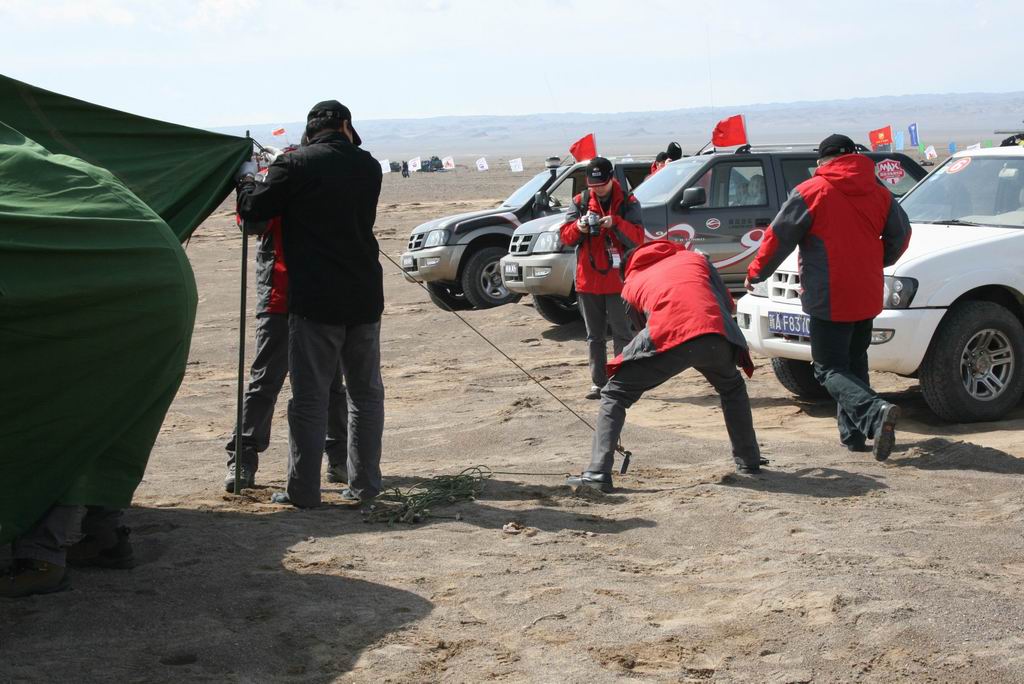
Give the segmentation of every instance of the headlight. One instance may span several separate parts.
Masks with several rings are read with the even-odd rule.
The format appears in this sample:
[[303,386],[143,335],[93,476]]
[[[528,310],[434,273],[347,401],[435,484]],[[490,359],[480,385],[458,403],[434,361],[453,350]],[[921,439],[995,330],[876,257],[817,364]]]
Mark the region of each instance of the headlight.
[[885,309],[904,309],[909,308],[916,292],[918,285],[918,280],[911,278],[904,277],[884,276],[884,294],[883,305]]
[[427,235],[424,242],[424,248],[440,246],[446,244],[448,237],[448,230],[431,230]]
[[748,291],[752,296],[765,298],[769,297],[769,288],[768,281],[766,280],[753,284],[752,290]]
[[562,248],[558,231],[549,231],[540,234],[535,241],[533,251],[535,253],[546,253],[557,252]]

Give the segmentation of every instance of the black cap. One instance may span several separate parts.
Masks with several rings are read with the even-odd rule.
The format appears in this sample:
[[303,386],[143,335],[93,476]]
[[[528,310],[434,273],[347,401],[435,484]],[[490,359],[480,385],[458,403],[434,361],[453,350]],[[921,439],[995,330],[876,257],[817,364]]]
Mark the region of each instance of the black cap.
[[668,146],[666,152],[668,158],[672,161],[678,160],[682,158],[682,149],[678,142],[671,142]]
[[609,160],[603,157],[594,157],[588,163],[586,172],[587,186],[598,186],[606,183],[613,178],[613,165]]
[[839,134],[832,134],[825,138],[820,144],[818,148],[819,158],[849,154],[855,153],[856,149],[855,143],[847,136]]
[[667,160],[668,160],[668,156],[666,152],[659,152],[656,156],[655,161],[658,162],[663,162]]
[[347,107],[336,100],[329,100],[320,102],[313,106],[307,116],[307,123],[312,120],[320,118],[337,119],[340,121],[348,121],[350,130],[353,136],[353,143],[360,146],[362,141],[352,124],[352,118],[350,110]]

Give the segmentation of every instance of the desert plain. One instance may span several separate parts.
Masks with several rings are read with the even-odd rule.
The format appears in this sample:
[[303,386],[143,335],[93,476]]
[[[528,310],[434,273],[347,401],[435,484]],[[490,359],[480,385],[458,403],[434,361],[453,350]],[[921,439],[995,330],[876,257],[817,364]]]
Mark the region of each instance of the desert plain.
[[[138,566],[128,571],[73,570],[73,590],[0,605],[0,682],[613,682],[1021,682],[1024,674],[1024,406],[999,423],[945,424],[928,411],[915,380],[873,372],[872,384],[905,410],[895,452],[886,464],[839,447],[832,403],[799,401],[781,387],[762,357],[748,385],[758,437],[770,465],[755,478],[735,475],[717,396],[692,370],[648,394],[629,413],[623,441],[635,456],[613,495],[576,494],[563,484],[563,474],[582,470],[589,454],[590,431],[450,313],[441,310],[383,258],[386,308],[382,323],[383,374],[387,393],[383,467],[386,486],[400,487],[476,465],[513,474],[493,474],[476,500],[441,507],[419,525],[368,523],[338,500],[340,486],[324,482],[325,507],[301,511],[268,503],[285,482],[287,384],[277,407],[271,446],[261,459],[257,487],[238,497],[223,492],[224,450],[235,416],[240,239],[227,200],[196,232],[187,246],[201,296],[186,377],[165,421],[126,524],[130,525]],[[582,398],[588,384],[583,323],[555,327],[540,318],[527,299],[462,316],[591,421],[597,405]],[[496,204],[526,179],[495,163],[490,171],[385,176],[376,229],[382,250],[397,260],[412,227],[428,219]],[[251,359],[254,294],[250,281],[249,350]],[[517,535],[502,531],[511,521],[523,528]]]

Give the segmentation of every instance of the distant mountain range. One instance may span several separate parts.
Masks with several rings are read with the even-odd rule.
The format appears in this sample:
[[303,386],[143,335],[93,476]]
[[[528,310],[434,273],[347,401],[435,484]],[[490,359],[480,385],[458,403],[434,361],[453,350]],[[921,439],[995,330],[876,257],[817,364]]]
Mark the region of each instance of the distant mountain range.
[[[889,124],[904,131],[909,123],[917,122],[922,143],[945,147],[951,139],[961,146],[999,137],[992,131],[1024,128],[1024,91],[1001,93],[930,94],[734,106],[651,112],[537,114],[516,116],[452,116],[418,119],[356,120],[355,125],[364,141],[363,146],[379,158],[403,159],[434,155],[565,155],[569,144],[587,133],[595,133],[601,154],[651,153],[665,148],[669,141],[679,141],[688,153],[707,142],[715,122],[732,114],[745,114],[751,143],[817,142],[833,131],[845,133],[866,145],[868,131]],[[299,142],[304,122],[279,123],[218,128],[221,133],[242,134],[248,129],[253,137],[265,143]],[[288,136],[274,138],[270,131],[284,127]]]

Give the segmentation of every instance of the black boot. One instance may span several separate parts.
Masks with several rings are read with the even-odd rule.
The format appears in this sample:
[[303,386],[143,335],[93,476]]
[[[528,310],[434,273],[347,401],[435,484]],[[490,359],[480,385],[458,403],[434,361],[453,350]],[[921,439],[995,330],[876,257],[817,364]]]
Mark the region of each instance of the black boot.
[[85,535],[80,541],[68,548],[67,555],[67,564],[78,567],[97,567],[109,569],[129,569],[135,566],[132,545],[129,538],[130,528],[122,526],[116,529],[116,539],[104,544],[99,538],[93,535]]
[[613,483],[611,473],[606,473],[590,471],[585,471],[579,476],[571,476],[566,479],[566,484],[574,488],[585,486],[605,493],[609,493],[613,491]]

